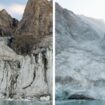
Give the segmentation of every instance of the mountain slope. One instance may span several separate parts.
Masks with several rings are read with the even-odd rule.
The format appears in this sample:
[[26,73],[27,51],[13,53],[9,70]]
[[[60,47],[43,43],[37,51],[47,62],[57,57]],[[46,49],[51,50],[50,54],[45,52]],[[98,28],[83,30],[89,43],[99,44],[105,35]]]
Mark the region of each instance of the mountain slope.
[[18,20],[16,20],[16,19],[11,17],[4,8],[1,12],[0,10],[0,36],[11,36],[15,30],[18,24]]
[[[48,33],[41,31],[40,28],[43,24],[46,27],[48,27],[47,24],[44,24],[44,20],[45,22],[48,18],[48,24],[52,24],[50,22],[50,18],[49,14],[53,15],[52,14],[52,11],[48,12],[49,7],[53,8],[52,7],[52,3],[46,0],[29,0],[27,4],[25,12],[23,16],[23,18],[15,27],[11,28],[12,21],[14,20],[6,11],[2,12],[9,15],[0,15],[0,22],[1,28],[5,22],[5,27],[9,27],[12,31],[11,35],[7,33],[0,36],[0,98],[6,99],[10,98],[17,99],[22,99],[47,100],[47,101],[51,99],[52,97],[52,47],[52,30],[49,36]],[[34,12],[37,10],[35,9],[40,9],[42,12],[42,7],[44,11],[40,17],[38,16],[36,15],[40,13],[40,11]],[[47,32],[50,31],[51,26],[50,28],[45,28]],[[41,22],[40,26],[37,26],[36,23],[40,24],[39,23],[40,20]],[[35,30],[39,32],[36,34]],[[31,13],[31,18],[29,14],[29,13]],[[1,20],[3,16],[4,20]],[[38,21],[37,21],[35,17],[37,17]],[[13,25],[14,27],[15,22],[15,20]],[[4,29],[7,31],[7,28]],[[43,35],[43,36],[40,35],[44,34]],[[37,4],[38,1],[38,6]],[[39,6],[42,5],[41,7]],[[34,23],[35,20],[35,25]]]
[[28,35],[26,34],[32,35],[37,38],[39,38],[47,36],[51,34],[50,31],[49,33],[51,26],[52,28],[52,7],[51,2],[49,2],[46,0],[32,0],[28,1],[26,8],[24,12],[23,17],[20,23],[19,24],[18,29],[17,27],[16,34],[18,34],[19,36],[20,33],[24,35],[24,34]]
[[77,15],[72,12],[61,7],[57,4],[56,5],[56,53],[56,99],[105,99],[105,94],[104,89],[105,83],[105,64],[104,66],[105,60],[105,23],[99,20],[90,18],[83,16]]
[[[65,49],[67,47],[68,49],[68,47],[73,45],[74,46],[78,47],[77,45],[79,44],[79,48],[80,47],[84,48],[84,47],[88,47],[88,44],[94,44],[93,48],[92,45],[90,48],[86,48],[86,50],[88,49],[94,52],[99,52],[94,50],[97,50],[97,49],[102,47],[100,45],[101,40],[103,40],[105,32],[105,30],[104,32],[105,26],[103,22],[103,26],[101,20],[98,24],[98,19],[96,23],[94,19],[94,21],[91,21],[93,20],[82,16],[80,16],[76,15],[72,12],[65,9],[62,9],[57,3],[56,8],[56,23],[57,21],[56,26],[56,39],[59,39],[55,42],[57,43],[57,47],[60,47]],[[55,48],[58,50],[55,52],[59,52],[60,48]],[[99,47],[96,49],[94,47],[96,43],[96,47]],[[105,49],[101,49],[99,50],[103,50]],[[101,51],[98,53],[102,53]],[[59,30],[61,29],[62,31]],[[98,29],[98,33],[97,31]],[[100,28],[101,27],[103,28]],[[86,46],[85,45],[86,43]]]

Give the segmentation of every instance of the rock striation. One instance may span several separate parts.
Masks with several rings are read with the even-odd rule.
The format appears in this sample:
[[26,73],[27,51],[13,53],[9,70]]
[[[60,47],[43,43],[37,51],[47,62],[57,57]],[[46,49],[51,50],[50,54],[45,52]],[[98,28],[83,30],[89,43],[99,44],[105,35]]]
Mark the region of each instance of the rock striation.
[[105,101],[105,91],[104,93],[105,85],[105,36],[105,25],[104,21],[91,18],[79,15],[74,14],[73,12],[63,8],[57,4],[56,5],[56,99],[63,99],[61,100],[70,99],[104,99]]
[[[26,7],[22,20],[19,22],[15,19],[10,16],[5,10],[0,11],[0,25],[2,28],[7,27],[5,30],[6,33],[0,33],[0,84],[0,98],[9,99],[7,98],[20,99],[44,99],[48,101],[52,98],[52,59],[53,61],[52,54],[52,32],[51,28],[52,24],[51,19],[52,11],[52,3],[46,0],[29,0]],[[9,32],[12,34],[8,34],[7,30],[10,29]],[[50,11],[47,10],[51,9]],[[40,24],[40,25],[37,24],[41,23]],[[46,32],[45,30],[46,27]],[[41,41],[36,41],[39,40]]]

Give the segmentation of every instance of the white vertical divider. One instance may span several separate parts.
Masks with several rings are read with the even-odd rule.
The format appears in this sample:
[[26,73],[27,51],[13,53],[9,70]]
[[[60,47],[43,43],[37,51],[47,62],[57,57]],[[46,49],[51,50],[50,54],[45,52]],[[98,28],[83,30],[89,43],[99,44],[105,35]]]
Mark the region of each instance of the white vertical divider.
[[55,0],[53,0],[53,105],[55,105]]

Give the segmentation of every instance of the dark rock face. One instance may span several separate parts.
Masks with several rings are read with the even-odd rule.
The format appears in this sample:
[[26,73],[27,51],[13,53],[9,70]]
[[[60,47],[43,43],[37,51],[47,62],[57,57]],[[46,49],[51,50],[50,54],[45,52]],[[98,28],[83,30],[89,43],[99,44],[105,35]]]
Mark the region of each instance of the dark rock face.
[[46,0],[29,0],[26,7],[23,17],[23,18],[19,24],[17,29],[16,32],[17,35],[31,35],[35,37],[35,38],[39,38],[44,37],[52,33],[50,33],[50,28],[52,28],[52,6],[51,2],[50,2]]
[[50,2],[46,0],[29,0],[26,7],[24,14],[22,19],[18,25],[18,26],[15,32],[15,36],[11,44],[11,47],[17,52],[15,53],[22,54],[30,54],[32,52],[33,48],[36,48],[40,42],[41,42],[43,38],[47,37],[51,37],[52,33],[52,6],[51,2]]
[[36,49],[43,39],[44,38],[46,37],[48,40],[48,37],[52,37],[52,5],[51,1],[43,0],[29,0],[26,6],[26,8],[24,12],[22,20],[19,22],[14,18],[11,17],[6,11],[7,10],[2,10],[0,13],[0,35],[3,36],[12,36],[12,38],[10,38],[8,46],[9,45],[17,54],[28,55],[26,54],[31,54],[33,49]]
[[13,33],[15,30],[18,24],[18,20],[16,20],[16,19],[11,17],[7,12],[7,11],[3,9],[4,10],[0,11],[0,36],[9,36],[13,35]]
[[82,95],[74,94],[75,95],[71,95],[68,99],[74,100],[72,99],[81,100],[94,100],[94,98],[90,98],[92,97]]

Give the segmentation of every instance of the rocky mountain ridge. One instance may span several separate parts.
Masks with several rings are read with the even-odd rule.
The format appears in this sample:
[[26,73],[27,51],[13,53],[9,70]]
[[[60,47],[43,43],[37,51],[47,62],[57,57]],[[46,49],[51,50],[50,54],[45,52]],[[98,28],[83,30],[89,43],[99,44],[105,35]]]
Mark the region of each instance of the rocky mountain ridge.
[[[52,97],[52,46],[52,31],[50,26],[49,28],[49,23],[51,27],[52,26],[51,19],[50,15],[52,15],[52,11],[51,9],[48,13],[49,8],[52,8],[52,3],[46,0],[29,0],[26,6],[25,12],[21,21],[19,22],[15,19],[10,16],[5,10],[0,11],[0,26],[2,31],[0,34],[0,85],[0,98],[9,99],[7,98],[20,99],[43,99],[43,97],[47,97],[47,101],[51,99]],[[44,30],[39,30],[45,27],[47,32],[43,33]],[[46,24],[47,19],[48,20],[48,24]],[[44,12],[39,12],[42,11],[42,8]],[[11,34],[8,34],[8,30],[9,32]],[[42,37],[41,33],[42,34],[44,35]],[[41,14],[39,17],[39,13]],[[40,25],[36,25],[40,23]],[[28,14],[31,13],[30,15]]]
[[11,17],[4,8],[3,10],[0,11],[0,36],[11,36],[15,30],[18,24],[18,20],[16,20],[16,19]]

